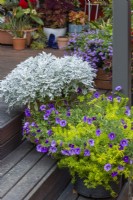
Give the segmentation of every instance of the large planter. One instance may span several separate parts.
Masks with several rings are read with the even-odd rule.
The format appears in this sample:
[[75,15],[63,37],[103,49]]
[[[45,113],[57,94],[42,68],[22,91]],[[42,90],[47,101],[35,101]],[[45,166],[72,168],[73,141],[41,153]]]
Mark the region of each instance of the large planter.
[[112,90],[112,73],[111,72],[107,73],[107,72],[100,68],[99,68],[97,72],[97,75],[95,81],[95,88],[100,89],[105,89]]
[[26,38],[13,38],[13,49],[17,50],[21,50],[25,49],[26,43]]
[[[98,186],[95,188],[88,188],[84,185],[83,180],[78,177],[76,177],[76,181],[74,185],[74,188],[77,192],[79,194],[89,198],[95,198],[99,199],[104,198],[110,198],[111,196],[110,192],[107,190],[102,186]],[[118,184],[115,182],[111,182],[110,185],[112,189],[117,193],[115,194],[119,194],[122,188],[122,179],[121,177]]]
[[55,36],[55,40],[57,40],[57,37],[61,36],[65,36],[66,34],[67,27],[66,29],[66,27],[64,28],[47,28],[45,26],[43,29],[45,34],[46,34],[48,40],[50,35],[50,34],[54,34]]
[[83,31],[83,30],[87,30],[88,28],[88,26],[86,25],[79,25],[73,24],[69,24],[68,29],[69,27],[69,33],[79,33]]
[[12,35],[7,31],[0,29],[0,44],[11,45],[12,45],[13,41],[12,40]]

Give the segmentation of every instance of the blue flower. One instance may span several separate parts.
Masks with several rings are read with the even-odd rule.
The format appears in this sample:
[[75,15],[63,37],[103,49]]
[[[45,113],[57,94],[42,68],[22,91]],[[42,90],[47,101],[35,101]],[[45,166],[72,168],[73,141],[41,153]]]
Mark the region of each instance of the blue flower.
[[120,141],[120,145],[123,147],[128,146],[128,140],[126,139],[124,139]]
[[50,137],[52,134],[52,130],[47,130],[47,133]]
[[118,91],[122,90],[122,86],[119,86],[115,87],[115,90]]
[[26,109],[25,110],[25,116],[27,117],[31,117],[30,109],[28,108]]
[[99,129],[96,130],[96,135],[99,136],[100,136],[101,132],[101,130]]
[[95,98],[99,98],[100,94],[97,92],[95,92],[94,95]]
[[41,111],[44,111],[46,109],[46,105],[41,105],[40,108]]
[[94,146],[94,141],[95,140],[91,139],[87,142],[91,145],[89,146]]
[[104,167],[105,172],[106,171],[110,171],[112,167],[112,165],[108,163],[109,164],[105,164]]
[[85,149],[84,152],[84,156],[90,156],[90,151],[87,149]]
[[129,157],[128,156],[124,156],[123,159],[124,162],[129,163]]
[[59,122],[61,127],[65,127],[67,124],[66,120],[60,120],[60,122]]
[[115,133],[112,132],[108,134],[108,136],[110,140],[114,140],[116,136]]
[[115,171],[111,173],[111,176],[114,177],[118,175],[118,172]]
[[56,153],[57,149],[58,148],[52,146],[49,148],[49,152],[54,153]]

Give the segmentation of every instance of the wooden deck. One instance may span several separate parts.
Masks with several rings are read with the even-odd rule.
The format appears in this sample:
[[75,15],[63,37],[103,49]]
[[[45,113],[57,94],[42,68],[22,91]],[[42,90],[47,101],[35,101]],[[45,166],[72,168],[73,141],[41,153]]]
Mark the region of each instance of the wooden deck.
[[[12,46],[6,46],[0,45],[0,80],[4,78],[11,70],[15,68],[15,66],[26,59],[31,56],[36,56],[37,54],[42,52],[42,50],[33,50],[29,48],[25,48],[27,49],[21,51],[13,50]],[[56,57],[60,57],[64,55],[64,51],[62,50],[53,49],[49,48],[50,49],[46,48],[48,49],[44,49],[44,52],[49,53],[53,53],[51,54],[58,56]]]

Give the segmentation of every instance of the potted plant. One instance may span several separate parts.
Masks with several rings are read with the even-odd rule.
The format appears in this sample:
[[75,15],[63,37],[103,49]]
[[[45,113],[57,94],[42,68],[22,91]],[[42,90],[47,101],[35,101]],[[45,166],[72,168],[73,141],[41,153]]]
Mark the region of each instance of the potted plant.
[[[26,120],[23,127],[23,131],[24,137],[36,144],[36,148],[38,152],[47,153],[57,159],[59,167],[63,167],[68,168],[72,177],[72,181],[75,183],[75,187],[78,193],[87,197],[100,198],[117,197],[121,189],[121,177],[133,179],[133,176],[130,175],[132,169],[133,155],[133,108],[128,108],[128,99],[120,94],[121,86],[117,86],[115,96],[116,97],[101,95],[97,92],[91,92],[86,95],[81,95],[72,101],[71,102],[67,101],[58,104],[57,101],[47,103],[43,102],[37,108],[34,103],[32,107],[28,107],[25,111],[26,116]],[[82,92],[82,88],[78,88],[78,92]],[[86,186],[85,191],[83,186]],[[79,185],[79,184],[81,184],[81,189]]]
[[[94,28],[89,31],[87,32],[83,32],[79,34],[72,34],[70,37],[68,44],[67,49],[70,54],[70,51],[72,55],[77,55],[78,57],[82,57],[84,61],[85,60],[88,61],[96,70],[97,68],[97,77],[95,81],[95,84],[97,88],[106,89],[112,89],[112,58],[113,54],[112,39],[112,26],[109,21],[105,22],[102,22],[100,26],[98,26],[98,29]],[[94,27],[94,23],[93,26]]]
[[87,26],[88,20],[88,18],[84,11],[70,11],[69,14],[69,33],[79,33],[88,28]]
[[42,8],[38,9],[40,10],[38,11],[42,13],[42,18],[44,22],[44,31],[46,34],[48,39],[51,33],[55,35],[55,39],[59,36],[64,36],[66,34],[67,26],[68,16],[68,12],[74,7],[72,3],[66,0],[61,0],[63,1],[57,0],[53,0],[52,2],[48,0],[45,0],[43,4],[42,3]]

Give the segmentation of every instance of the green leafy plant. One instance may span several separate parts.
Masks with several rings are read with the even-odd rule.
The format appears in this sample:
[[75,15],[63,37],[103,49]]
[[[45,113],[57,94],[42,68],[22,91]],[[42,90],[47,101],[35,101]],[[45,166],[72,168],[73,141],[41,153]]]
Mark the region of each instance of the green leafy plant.
[[46,42],[47,44],[47,38],[42,28],[37,29],[39,30],[34,31],[32,39],[32,42],[30,46],[32,49],[43,49],[47,46]]
[[[130,171],[132,167],[133,151],[133,106],[130,110],[128,106],[128,98],[127,98],[120,94],[121,86],[117,86],[115,96],[116,97],[101,95],[97,92],[91,92],[85,96],[81,95],[72,101],[63,100],[40,104],[39,107],[35,104],[25,110],[26,118],[23,128],[24,137],[36,144],[36,148],[38,152],[47,153],[58,160],[59,167],[67,167],[74,181],[77,175],[84,180],[84,184],[89,188],[94,188],[101,185],[111,192],[112,197],[117,195],[110,186],[110,182],[118,182],[120,176],[124,175],[127,179],[130,175]],[[78,92],[81,92],[80,87]]]

